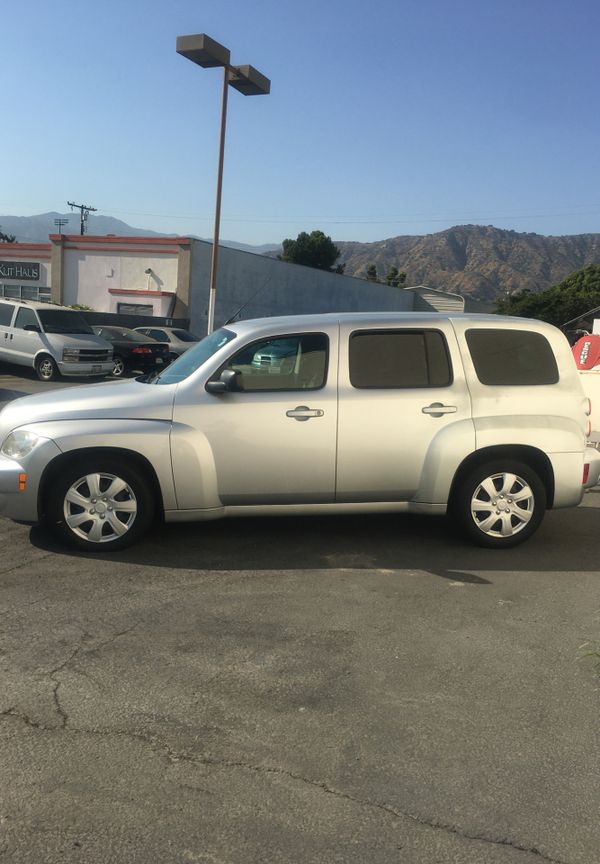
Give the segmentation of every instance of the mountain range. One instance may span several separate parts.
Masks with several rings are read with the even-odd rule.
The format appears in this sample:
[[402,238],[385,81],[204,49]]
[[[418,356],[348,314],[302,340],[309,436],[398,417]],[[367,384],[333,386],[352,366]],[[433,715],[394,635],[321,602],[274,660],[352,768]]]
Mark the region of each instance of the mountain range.
[[[572,272],[590,264],[600,264],[600,234],[550,236],[499,229],[492,226],[460,225],[433,234],[399,236],[371,243],[334,241],[341,253],[337,263],[344,263],[346,275],[366,278],[367,266],[375,265],[379,281],[384,281],[389,268],[394,266],[407,274],[406,285],[426,285],[432,288],[458,293],[473,300],[492,302],[500,296],[524,290],[538,292],[561,281]],[[49,234],[59,231],[53,220],[60,218],[70,219],[63,233],[79,233],[79,212],[63,214],[52,212],[29,217],[0,216],[0,231],[16,235],[17,242],[46,242]],[[133,227],[115,217],[90,215],[87,224],[87,233],[95,235],[113,234],[119,236],[173,236]],[[257,246],[221,240],[222,245],[254,253],[276,256],[282,247],[276,243]]]
[[600,263],[600,234],[549,236],[498,229],[492,226],[463,225],[425,236],[401,236],[373,243],[336,242],[341,252],[339,262],[345,264],[345,272],[349,275],[366,277],[366,269],[371,263],[376,266],[379,280],[384,281],[389,267],[394,266],[407,273],[406,285],[421,285],[461,294],[472,299],[491,302],[500,296],[524,290],[539,292],[561,281],[572,272],[590,264]]

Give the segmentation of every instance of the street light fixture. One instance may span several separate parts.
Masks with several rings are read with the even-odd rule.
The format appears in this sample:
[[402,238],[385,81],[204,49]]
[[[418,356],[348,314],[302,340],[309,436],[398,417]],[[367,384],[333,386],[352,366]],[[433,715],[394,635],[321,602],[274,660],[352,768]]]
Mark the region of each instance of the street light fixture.
[[229,85],[244,95],[267,95],[270,91],[270,80],[250,65],[236,66],[230,65],[230,50],[205,34],[177,36],[175,51],[196,64],[206,68],[222,67],[224,71],[221,114],[221,121],[214,231],[211,265],[208,312],[207,333],[212,333],[214,324],[218,259],[218,248],[220,224],[221,202],[228,89]]

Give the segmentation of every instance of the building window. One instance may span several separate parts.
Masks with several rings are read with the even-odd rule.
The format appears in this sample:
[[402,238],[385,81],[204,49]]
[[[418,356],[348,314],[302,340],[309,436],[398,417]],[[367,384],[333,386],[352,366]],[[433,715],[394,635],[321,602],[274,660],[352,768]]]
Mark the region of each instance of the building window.
[[37,286],[9,284],[0,284],[0,296],[18,299],[42,301],[49,302],[51,299],[51,286]]
[[153,305],[148,305],[125,303],[117,303],[117,312],[121,314],[126,314],[148,316],[153,316]]

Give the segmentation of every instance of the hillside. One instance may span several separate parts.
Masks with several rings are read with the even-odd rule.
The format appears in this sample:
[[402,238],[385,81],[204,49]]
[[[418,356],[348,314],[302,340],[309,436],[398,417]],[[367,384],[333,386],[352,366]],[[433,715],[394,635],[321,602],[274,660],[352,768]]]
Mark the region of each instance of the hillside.
[[537,292],[561,281],[572,272],[592,263],[600,263],[600,233],[549,237],[531,233],[519,233],[487,226],[464,225],[454,227],[438,233],[421,236],[401,236],[373,243],[335,242],[342,252],[339,262],[345,264],[346,275],[365,277],[367,265],[376,264],[379,279],[383,281],[389,267],[394,265],[407,273],[406,285],[425,284],[432,288],[460,293],[474,299],[491,301],[502,295],[525,289]]

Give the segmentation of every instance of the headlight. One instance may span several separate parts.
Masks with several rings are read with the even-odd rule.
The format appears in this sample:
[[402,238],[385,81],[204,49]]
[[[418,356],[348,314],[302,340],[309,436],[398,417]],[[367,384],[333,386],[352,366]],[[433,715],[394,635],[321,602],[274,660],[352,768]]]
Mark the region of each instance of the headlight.
[[63,360],[73,360],[77,361],[80,357],[80,349],[72,348],[63,348],[62,356]]
[[42,439],[36,433],[25,430],[15,430],[9,434],[2,444],[1,450],[2,454],[12,459],[20,459],[29,454]]

